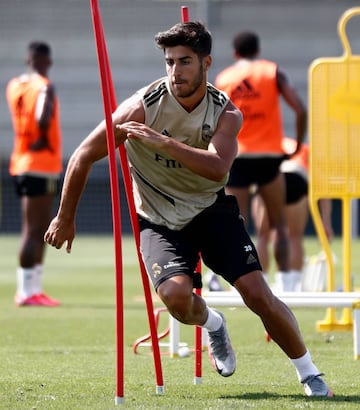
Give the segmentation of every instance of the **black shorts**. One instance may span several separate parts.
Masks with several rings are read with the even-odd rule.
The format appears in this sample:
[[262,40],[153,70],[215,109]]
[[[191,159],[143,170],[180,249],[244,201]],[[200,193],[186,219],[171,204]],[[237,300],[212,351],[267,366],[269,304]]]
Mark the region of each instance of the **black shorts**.
[[21,197],[24,196],[29,196],[31,197],[45,195],[57,195],[59,191],[60,182],[58,177],[43,177],[24,175],[14,176],[13,179],[17,195]]
[[268,157],[257,157],[253,158],[247,157],[236,157],[230,170],[227,186],[237,188],[244,188],[253,185],[257,185],[259,186],[267,184],[276,178],[280,171],[279,168],[286,156]]
[[239,277],[255,270],[262,270],[255,247],[245,228],[243,219],[239,214],[239,210],[235,197],[221,194],[215,203],[195,217],[187,226],[179,231],[171,230],[166,227],[153,224],[140,218],[140,239],[142,256],[148,273],[156,290],[164,280],[177,275],[186,274],[194,278],[194,274],[200,255],[205,265],[214,272],[220,275],[232,285]]
[[297,202],[305,196],[307,196],[308,190],[308,182],[303,176],[298,173],[292,172],[284,172],[285,179],[286,185],[286,204],[289,205],[293,204]]

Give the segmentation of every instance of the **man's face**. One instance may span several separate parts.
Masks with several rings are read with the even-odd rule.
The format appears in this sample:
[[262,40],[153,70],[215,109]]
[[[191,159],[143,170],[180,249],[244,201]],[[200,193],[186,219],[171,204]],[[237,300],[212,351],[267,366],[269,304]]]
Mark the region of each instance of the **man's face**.
[[181,46],[175,46],[177,47],[166,48],[165,51],[166,70],[172,91],[177,98],[188,98],[195,94],[198,89],[206,82],[206,73],[207,69],[210,64],[210,56],[200,59],[189,47]]

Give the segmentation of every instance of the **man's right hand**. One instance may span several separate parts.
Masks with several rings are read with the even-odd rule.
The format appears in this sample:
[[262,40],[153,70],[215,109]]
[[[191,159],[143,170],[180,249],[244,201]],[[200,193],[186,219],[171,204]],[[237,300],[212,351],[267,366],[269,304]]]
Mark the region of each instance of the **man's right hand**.
[[66,250],[67,254],[71,252],[72,243],[74,239],[75,235],[75,223],[63,223],[57,215],[51,222],[44,236],[44,241],[50,245],[58,249],[62,248],[64,242],[67,242]]

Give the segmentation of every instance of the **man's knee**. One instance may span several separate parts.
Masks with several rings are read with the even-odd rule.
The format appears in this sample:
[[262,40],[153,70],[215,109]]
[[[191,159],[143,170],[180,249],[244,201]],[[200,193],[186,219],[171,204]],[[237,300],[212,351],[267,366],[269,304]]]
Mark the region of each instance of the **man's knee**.
[[191,304],[192,298],[193,289],[191,287],[187,286],[186,282],[169,279],[160,284],[157,290],[159,296],[163,302],[167,307],[171,311],[176,311],[185,313],[188,309],[189,305]]
[[261,316],[270,312],[276,308],[275,298],[273,294],[269,288],[267,284],[256,286],[249,286],[246,290],[242,292],[242,296],[247,307],[255,313]]

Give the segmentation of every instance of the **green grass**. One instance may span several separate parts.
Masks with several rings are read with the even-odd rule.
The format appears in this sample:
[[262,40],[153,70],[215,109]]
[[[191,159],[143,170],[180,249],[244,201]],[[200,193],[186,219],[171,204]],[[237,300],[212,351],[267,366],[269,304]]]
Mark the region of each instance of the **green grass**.
[[[203,384],[194,386],[194,356],[172,359],[163,351],[162,366],[166,392],[157,396],[153,358],[148,348],[141,347],[137,356],[133,353],[132,346],[136,339],[148,333],[146,310],[135,248],[131,238],[123,238],[125,333],[125,386],[124,403],[115,407],[115,328],[114,249],[111,237],[76,237],[70,256],[63,250],[47,249],[46,272],[44,278],[45,290],[52,296],[60,299],[63,304],[60,308],[15,307],[13,303],[18,236],[2,236],[0,242],[0,409],[48,410],[53,409],[80,410],[84,409],[105,410],[118,408],[135,409],[318,409],[354,409],[360,407],[359,378],[360,362],[353,359],[352,332],[321,333],[316,331],[316,321],[324,319],[326,309],[294,309],[306,342],[318,367],[326,373],[326,379],[337,395],[333,400],[306,398],[289,361],[274,343],[265,342],[263,329],[259,319],[244,308],[222,309],[226,314],[230,334],[237,354],[238,366],[236,373],[231,378],[222,378],[214,372],[205,352],[203,356]],[[193,345],[193,327],[181,326],[181,340]],[[360,249],[360,241],[353,241],[353,272],[360,272],[360,261],[355,259]],[[307,255],[319,251],[318,241],[309,237],[306,241]],[[340,260],[336,267],[341,282],[341,240],[335,239],[333,247]],[[160,330],[166,329],[168,318],[164,314],[160,321]],[[155,307],[161,306],[157,301]]]

